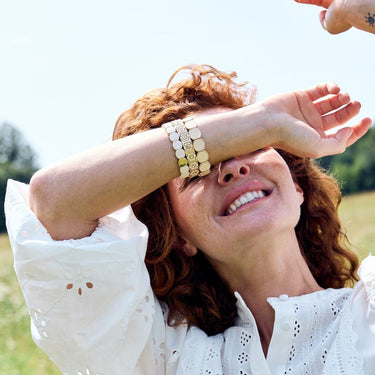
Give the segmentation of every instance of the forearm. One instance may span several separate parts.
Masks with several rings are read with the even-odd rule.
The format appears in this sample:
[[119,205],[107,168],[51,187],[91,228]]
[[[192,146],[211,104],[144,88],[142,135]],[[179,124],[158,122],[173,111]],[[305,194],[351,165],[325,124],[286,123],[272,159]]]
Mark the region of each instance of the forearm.
[[78,238],[88,235],[95,229],[97,219],[120,208],[132,203],[167,181],[177,176],[178,171],[172,157],[167,157],[170,153],[170,144],[162,129],[156,129],[151,131],[114,141],[70,158],[60,163],[39,171],[31,180],[30,205],[54,239]]
[[[91,234],[97,224],[98,219],[127,205],[132,203],[173,179],[179,176],[179,170],[171,143],[162,127],[114,141],[68,159],[38,172],[31,181],[30,206],[54,239],[79,238]],[[234,111],[212,116],[202,116],[197,119],[212,164],[264,146],[268,143],[268,130],[264,125],[264,114],[255,106],[246,113]]]

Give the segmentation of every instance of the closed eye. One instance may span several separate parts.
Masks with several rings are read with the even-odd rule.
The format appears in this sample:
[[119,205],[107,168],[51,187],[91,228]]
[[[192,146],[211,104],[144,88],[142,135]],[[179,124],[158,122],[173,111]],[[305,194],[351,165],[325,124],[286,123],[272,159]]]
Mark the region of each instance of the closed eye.
[[184,180],[180,187],[180,192],[186,189],[187,188],[192,186],[202,181],[206,176],[201,177],[199,176],[194,176],[196,177],[189,178],[189,177],[184,179]]

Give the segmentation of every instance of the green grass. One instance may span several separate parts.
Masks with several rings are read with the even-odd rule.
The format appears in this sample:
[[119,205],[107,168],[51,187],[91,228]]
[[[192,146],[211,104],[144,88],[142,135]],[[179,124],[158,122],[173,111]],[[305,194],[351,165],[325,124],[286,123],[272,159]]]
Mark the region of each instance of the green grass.
[[362,259],[367,256],[371,251],[374,256],[375,254],[375,191],[344,197],[339,212],[344,228],[346,229],[347,235],[350,241],[355,248],[360,259]]
[[[29,316],[13,268],[13,259],[8,240],[7,235],[0,235],[0,352],[0,375],[56,375],[61,374],[41,350],[36,347],[31,338]],[[358,254],[361,260],[372,250],[375,255],[375,191],[352,196],[345,197],[340,209],[340,214],[343,224],[352,243],[358,250]]]

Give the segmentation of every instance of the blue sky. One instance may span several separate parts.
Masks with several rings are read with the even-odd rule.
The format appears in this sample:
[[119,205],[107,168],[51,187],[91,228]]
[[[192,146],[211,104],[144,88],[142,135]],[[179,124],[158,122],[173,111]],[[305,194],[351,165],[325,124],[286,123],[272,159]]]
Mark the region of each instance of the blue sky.
[[173,0],[150,1],[90,0],[0,0],[0,120],[12,123],[21,130],[37,152],[41,167],[110,140],[113,126],[119,114],[147,90],[165,85],[172,72],[182,65],[193,63],[207,63],[224,70],[237,71],[240,81],[249,81],[257,87],[259,99],[284,91],[308,87],[324,81],[334,81],[362,103],[362,115],[375,118],[374,84],[375,42],[374,35],[352,29],[343,34],[333,36],[321,29],[318,19],[319,8],[295,3],[291,0],[248,1],[197,0],[185,1]]

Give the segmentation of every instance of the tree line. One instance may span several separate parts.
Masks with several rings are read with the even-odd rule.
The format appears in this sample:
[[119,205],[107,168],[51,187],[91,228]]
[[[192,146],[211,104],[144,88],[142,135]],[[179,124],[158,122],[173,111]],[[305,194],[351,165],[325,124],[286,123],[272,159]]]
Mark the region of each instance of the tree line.
[[365,191],[374,190],[375,188],[375,128],[373,123],[373,125],[365,136],[348,148],[341,154],[331,156],[327,156],[318,160],[323,167],[331,172],[340,183],[342,191],[344,195]]
[[0,126],[0,233],[6,231],[5,223],[4,206],[4,202],[7,180],[12,179],[27,183],[38,168],[35,152],[18,129],[9,123],[4,122]]
[[[340,181],[343,194],[349,194],[371,190],[375,190],[375,127],[372,127],[366,136],[362,138],[349,148],[342,154],[325,157],[317,160],[319,164],[332,173]],[[37,160],[37,156],[35,152],[18,129],[9,123],[4,123],[0,125],[0,232],[6,231],[4,209],[4,202],[7,180],[12,179],[27,183],[38,168]]]

